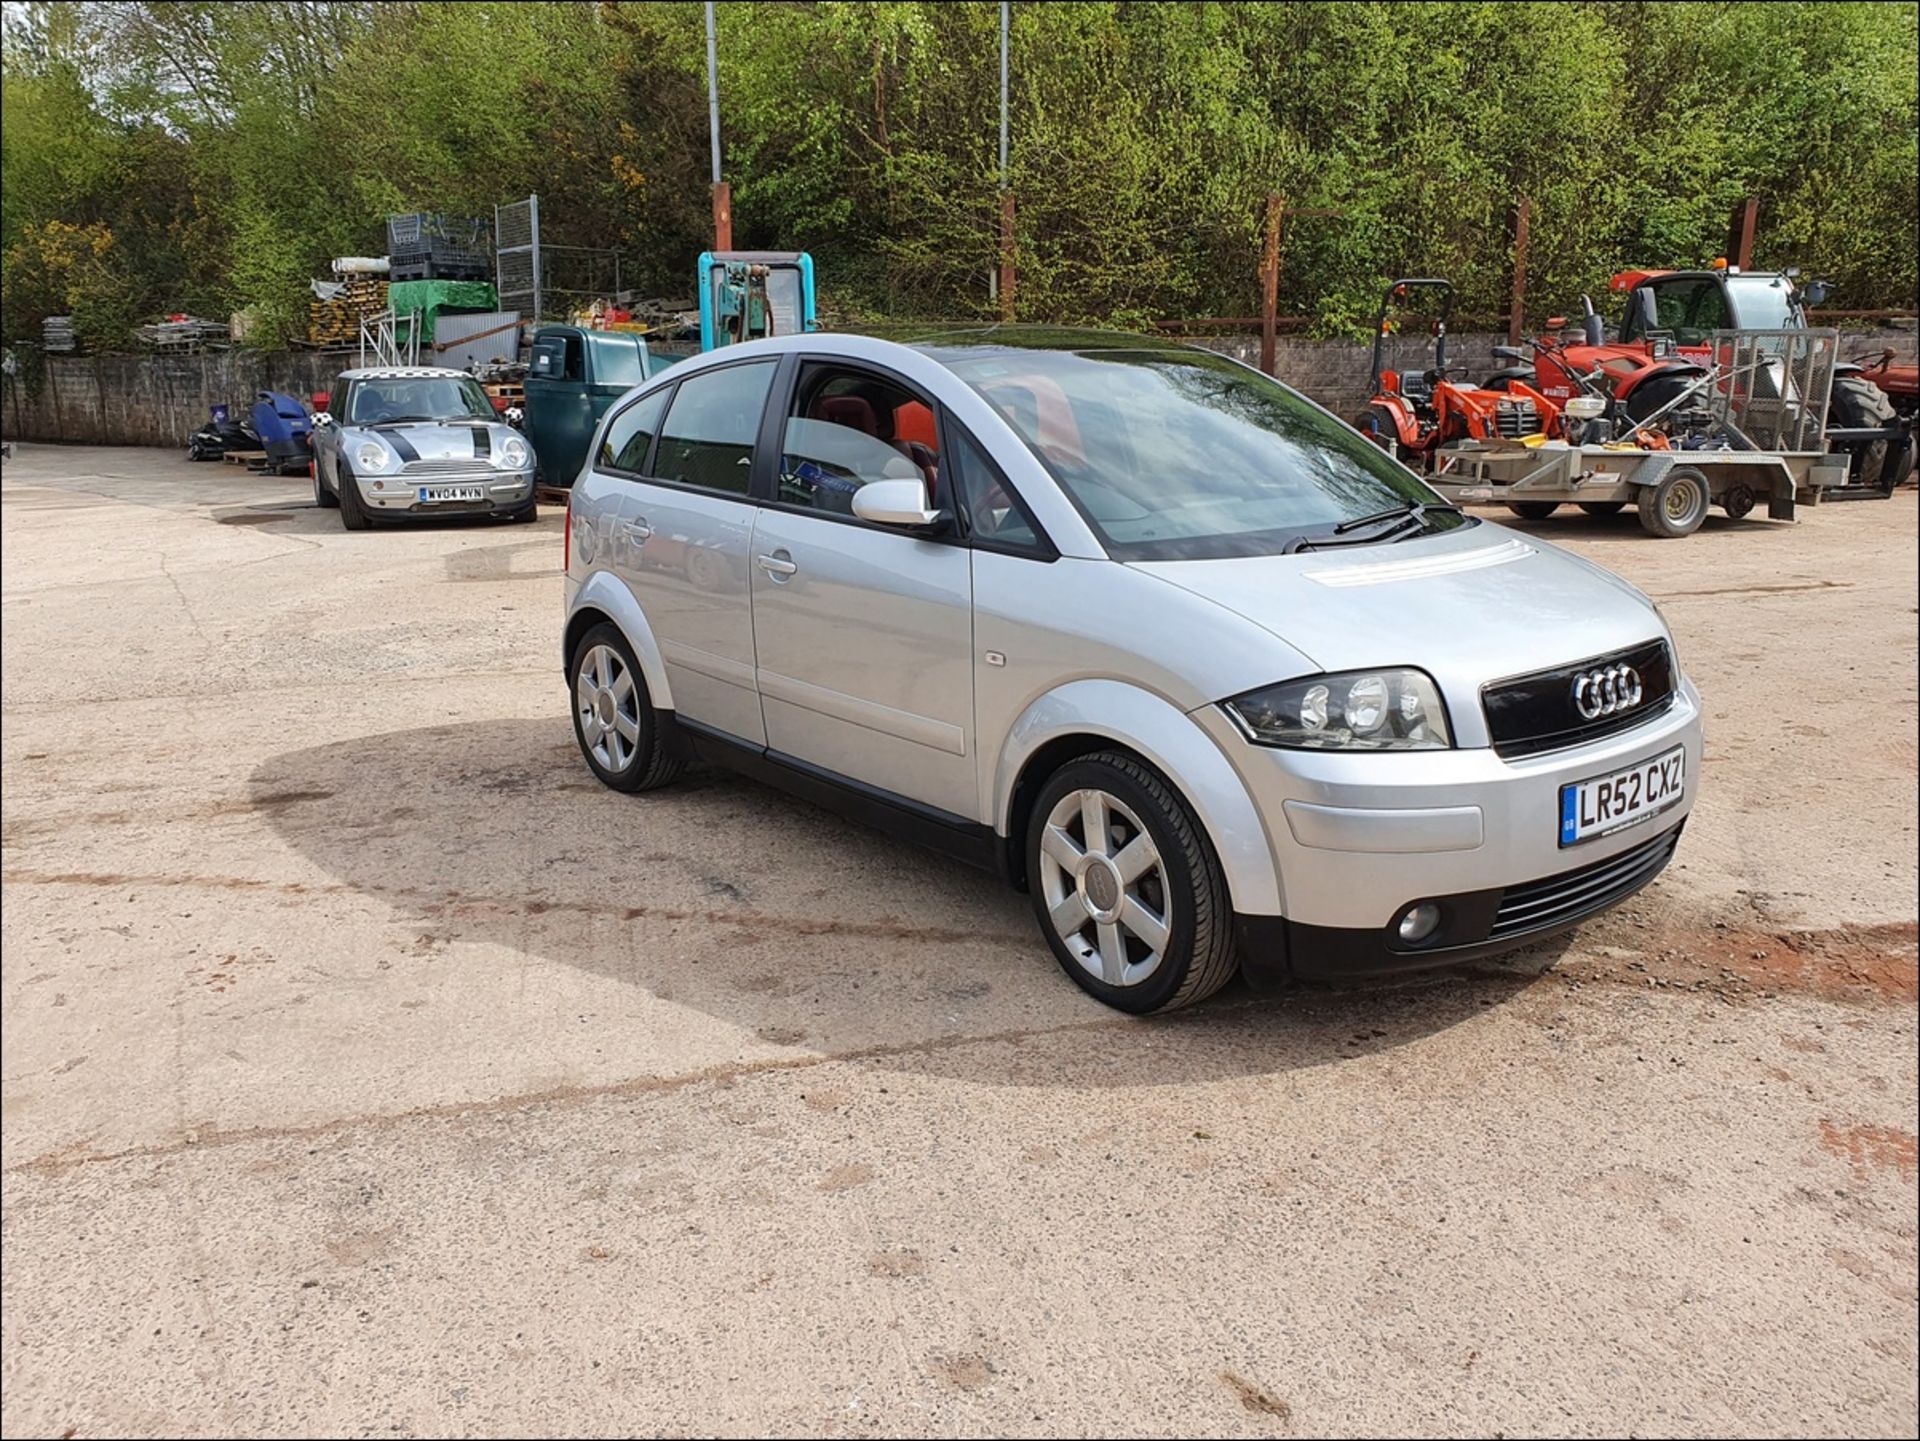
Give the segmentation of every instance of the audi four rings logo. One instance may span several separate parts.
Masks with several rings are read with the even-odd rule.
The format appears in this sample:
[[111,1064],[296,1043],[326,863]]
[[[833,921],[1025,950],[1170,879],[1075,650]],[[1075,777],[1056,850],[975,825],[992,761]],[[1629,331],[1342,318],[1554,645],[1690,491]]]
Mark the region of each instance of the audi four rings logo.
[[1590,721],[1630,710],[1639,705],[1644,695],[1640,674],[1632,666],[1620,664],[1583,673],[1574,680],[1571,693],[1574,706],[1583,718]]

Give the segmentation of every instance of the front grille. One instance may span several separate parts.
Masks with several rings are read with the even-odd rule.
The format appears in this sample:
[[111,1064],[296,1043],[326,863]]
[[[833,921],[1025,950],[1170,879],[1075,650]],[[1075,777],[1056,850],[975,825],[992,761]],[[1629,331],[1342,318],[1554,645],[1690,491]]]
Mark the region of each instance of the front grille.
[[1502,400],[1496,403],[1495,422],[1498,433],[1502,438],[1515,439],[1538,433],[1541,428],[1537,408],[1532,400]]
[[1683,827],[1677,826],[1635,848],[1581,868],[1504,890],[1489,939],[1506,939],[1576,920],[1615,904],[1651,881],[1671,861]]
[[403,465],[401,473],[408,476],[425,476],[455,478],[481,483],[495,478],[491,470],[477,464],[473,457],[449,459],[424,459],[407,462]]
[[[1577,745],[1648,722],[1672,707],[1679,686],[1670,650],[1664,641],[1656,640],[1631,648],[1490,684],[1482,690],[1483,706],[1495,752],[1505,758],[1519,757]],[[1631,666],[1640,674],[1642,701],[1630,710],[1589,720],[1581,715],[1573,699],[1574,682],[1583,672],[1623,664]]]

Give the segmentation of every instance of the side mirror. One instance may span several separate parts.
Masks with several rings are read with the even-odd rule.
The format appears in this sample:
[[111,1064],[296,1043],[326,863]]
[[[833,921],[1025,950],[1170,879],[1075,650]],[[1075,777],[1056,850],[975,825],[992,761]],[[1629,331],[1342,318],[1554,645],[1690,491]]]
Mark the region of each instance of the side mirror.
[[946,512],[930,508],[925,483],[919,479],[891,479],[868,482],[853,494],[852,511],[856,517],[874,524],[923,530],[946,521]]
[[313,408],[316,413],[328,411],[330,407],[330,392],[321,391],[312,393],[311,400]]
[[1652,288],[1643,286],[1631,292],[1629,299],[1629,310],[1633,325],[1633,330],[1643,337],[1659,328],[1656,298]]
[[524,410],[517,406],[508,406],[504,411],[504,418],[507,424],[516,428],[521,427],[524,417]]
[[1826,282],[1819,280],[1814,280],[1807,283],[1802,289],[1801,293],[1803,304],[1808,307],[1817,307],[1823,304],[1831,293]]
[[312,416],[311,425],[314,430],[329,428],[335,423],[330,413],[324,410],[319,410]]

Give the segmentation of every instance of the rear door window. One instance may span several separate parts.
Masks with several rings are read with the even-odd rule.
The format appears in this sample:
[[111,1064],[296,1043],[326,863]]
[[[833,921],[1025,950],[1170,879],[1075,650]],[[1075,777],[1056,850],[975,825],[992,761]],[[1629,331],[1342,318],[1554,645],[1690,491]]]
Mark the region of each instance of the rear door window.
[[617,414],[607,428],[598,455],[597,464],[600,469],[633,475],[645,475],[649,453],[668,401],[669,390],[663,389],[639,400]]
[[692,375],[679,383],[663,426],[651,477],[745,498],[749,493],[754,444],[775,370],[775,362],[763,361],[729,366]]

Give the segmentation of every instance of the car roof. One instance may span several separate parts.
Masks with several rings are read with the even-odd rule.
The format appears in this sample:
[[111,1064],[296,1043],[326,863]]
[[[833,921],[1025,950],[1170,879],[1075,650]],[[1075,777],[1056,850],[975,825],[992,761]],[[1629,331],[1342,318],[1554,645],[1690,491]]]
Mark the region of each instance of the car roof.
[[447,367],[369,367],[342,371],[338,378],[342,380],[398,379],[423,378],[472,378],[467,372]]

